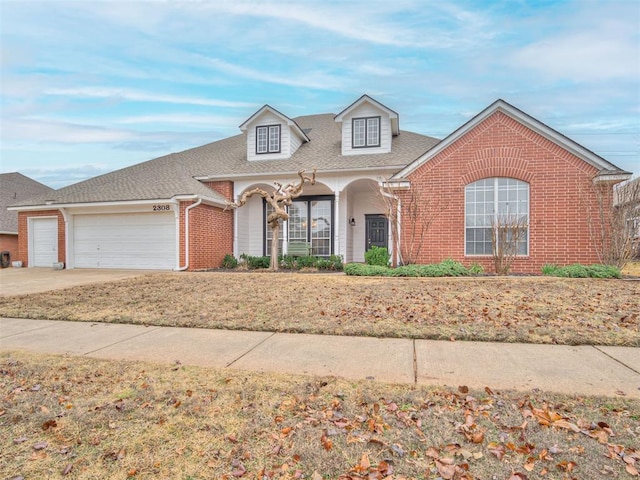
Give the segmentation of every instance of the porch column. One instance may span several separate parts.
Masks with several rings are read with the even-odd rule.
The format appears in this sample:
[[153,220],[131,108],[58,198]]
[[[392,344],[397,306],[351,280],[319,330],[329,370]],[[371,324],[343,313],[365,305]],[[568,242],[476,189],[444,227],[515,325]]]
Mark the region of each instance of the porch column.
[[[239,258],[239,252],[238,229],[238,208],[233,210],[233,254],[235,258]],[[240,198],[239,194],[234,200],[236,205]],[[235,189],[235,183],[234,185],[234,191]]]
[[341,227],[339,210],[340,204],[339,197],[340,199],[340,193],[335,191],[334,214],[334,245],[333,252],[336,256],[341,254],[340,249],[340,231]]

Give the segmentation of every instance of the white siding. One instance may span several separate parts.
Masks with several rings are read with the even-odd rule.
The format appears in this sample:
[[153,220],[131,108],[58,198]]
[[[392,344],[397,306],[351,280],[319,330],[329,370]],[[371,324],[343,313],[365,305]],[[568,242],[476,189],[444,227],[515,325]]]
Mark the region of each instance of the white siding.
[[262,198],[258,196],[254,196],[248,201],[246,205],[236,210],[238,226],[238,248],[237,257],[243,253],[253,256],[261,256],[263,253],[263,205]]
[[[391,151],[392,136],[391,125],[391,121],[388,114],[372,105],[368,103],[364,103],[356,108],[355,108],[344,117],[342,123],[342,155],[356,155],[382,153],[387,153]],[[352,148],[352,118],[375,117],[380,116],[380,147]]]
[[[302,141],[291,128],[284,122],[283,118],[266,111],[254,119],[247,127],[247,159],[251,161],[276,160],[290,158],[293,153],[298,149]],[[280,153],[256,154],[256,126],[266,126],[268,125],[281,125],[281,138]]]

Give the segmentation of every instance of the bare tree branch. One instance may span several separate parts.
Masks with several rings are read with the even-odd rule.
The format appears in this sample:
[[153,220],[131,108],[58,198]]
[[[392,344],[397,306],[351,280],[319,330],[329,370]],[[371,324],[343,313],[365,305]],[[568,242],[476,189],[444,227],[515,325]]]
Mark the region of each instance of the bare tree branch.
[[316,180],[316,170],[315,168],[310,176],[304,174],[304,170],[298,170],[299,182],[283,185],[278,182],[274,182],[276,188],[270,192],[259,187],[244,192],[238,201],[234,203],[228,203],[224,210],[231,208],[235,209],[244,206],[250,198],[256,195],[260,196],[272,206],[273,210],[267,217],[267,222],[272,230],[272,240],[270,264],[270,270],[278,270],[278,247],[279,231],[281,222],[289,220],[289,215],[286,208],[291,205],[293,200],[301,195],[303,191],[304,184],[308,182],[310,185],[314,185]]

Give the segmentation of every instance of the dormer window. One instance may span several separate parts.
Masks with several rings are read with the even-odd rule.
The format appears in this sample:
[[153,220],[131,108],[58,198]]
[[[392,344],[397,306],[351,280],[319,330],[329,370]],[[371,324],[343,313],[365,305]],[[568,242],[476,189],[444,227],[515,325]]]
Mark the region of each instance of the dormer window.
[[352,121],[352,144],[354,148],[379,147],[380,145],[380,121],[381,117],[366,117],[364,118],[353,118]]
[[266,126],[256,126],[256,154],[280,153],[281,149],[281,130],[280,125],[270,125]]

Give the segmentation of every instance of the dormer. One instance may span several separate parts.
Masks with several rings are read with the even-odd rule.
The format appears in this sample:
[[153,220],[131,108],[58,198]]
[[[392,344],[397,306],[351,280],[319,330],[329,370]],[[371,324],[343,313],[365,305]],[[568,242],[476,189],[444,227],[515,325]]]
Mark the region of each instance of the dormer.
[[342,138],[342,155],[352,155],[386,153],[391,152],[392,137],[399,135],[399,118],[398,114],[367,95],[363,95],[355,102],[345,109],[335,117],[335,121],[341,124]]
[[295,121],[284,115],[268,105],[265,105],[239,126],[240,130],[246,133],[247,147],[247,157],[248,161],[289,159],[302,144],[310,140],[305,132],[297,125]]

